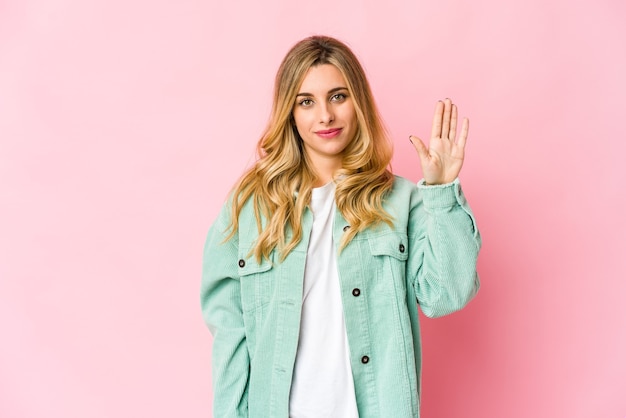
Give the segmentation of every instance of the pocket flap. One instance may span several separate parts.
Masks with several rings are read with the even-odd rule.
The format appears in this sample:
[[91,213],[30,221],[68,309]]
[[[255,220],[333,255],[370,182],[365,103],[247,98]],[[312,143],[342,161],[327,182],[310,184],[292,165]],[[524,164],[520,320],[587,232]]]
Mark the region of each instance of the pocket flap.
[[375,256],[390,256],[403,261],[408,259],[408,250],[409,252],[407,234],[393,231],[391,231],[381,234],[373,234],[368,237],[371,253]]
[[252,254],[253,247],[249,247],[247,248],[240,248],[239,251],[238,263],[240,276],[245,276],[270,270],[273,266],[274,250],[270,254],[270,260],[262,258],[260,264],[256,259],[253,253]]

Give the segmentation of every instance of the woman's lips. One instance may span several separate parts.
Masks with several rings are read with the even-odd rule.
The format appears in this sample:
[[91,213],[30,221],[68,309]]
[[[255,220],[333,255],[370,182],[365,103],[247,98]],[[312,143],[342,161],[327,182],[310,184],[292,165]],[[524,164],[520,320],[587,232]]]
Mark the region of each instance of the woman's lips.
[[342,130],[342,128],[336,128],[334,129],[322,130],[314,132],[318,135],[323,138],[328,139],[334,138],[340,134]]

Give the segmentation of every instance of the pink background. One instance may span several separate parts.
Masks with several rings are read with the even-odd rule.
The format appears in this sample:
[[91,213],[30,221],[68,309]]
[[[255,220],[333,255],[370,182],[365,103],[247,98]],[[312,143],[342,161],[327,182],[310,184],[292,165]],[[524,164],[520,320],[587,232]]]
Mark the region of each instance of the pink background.
[[253,159],[255,143],[268,117],[274,72],[287,49],[300,38],[317,33],[333,34],[349,43],[365,65],[382,112],[395,140],[394,171],[417,181],[420,177],[418,161],[407,134],[428,135],[435,100],[451,96],[472,122],[462,183],[477,215],[485,243],[478,264],[484,288],[465,311],[438,320],[424,320],[423,417],[626,417],[626,192],[624,103],[626,90],[626,3],[620,0],[535,0],[512,2],[492,0],[259,2],[180,0],[6,0],[0,4],[0,417],[210,417],[210,335],[201,320],[198,297],[203,242],[208,228],[233,182]]

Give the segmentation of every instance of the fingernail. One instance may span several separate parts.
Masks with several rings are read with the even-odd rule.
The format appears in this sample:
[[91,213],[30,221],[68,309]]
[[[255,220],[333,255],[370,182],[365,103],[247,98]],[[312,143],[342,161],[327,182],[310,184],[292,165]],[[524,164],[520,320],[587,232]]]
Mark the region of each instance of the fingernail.
[[409,136],[409,140],[413,145],[413,142],[410,134]]

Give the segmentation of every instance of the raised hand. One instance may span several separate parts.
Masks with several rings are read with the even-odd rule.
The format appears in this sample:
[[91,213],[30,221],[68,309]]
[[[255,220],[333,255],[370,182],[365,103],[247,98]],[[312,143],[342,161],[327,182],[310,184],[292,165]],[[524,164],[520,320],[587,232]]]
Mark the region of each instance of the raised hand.
[[448,99],[438,102],[435,110],[429,147],[427,148],[421,139],[411,134],[410,139],[419,156],[425,182],[429,185],[443,184],[452,182],[458,177],[464,158],[464,150],[469,129],[469,120],[464,117],[458,141],[456,137],[457,123],[457,107]]

